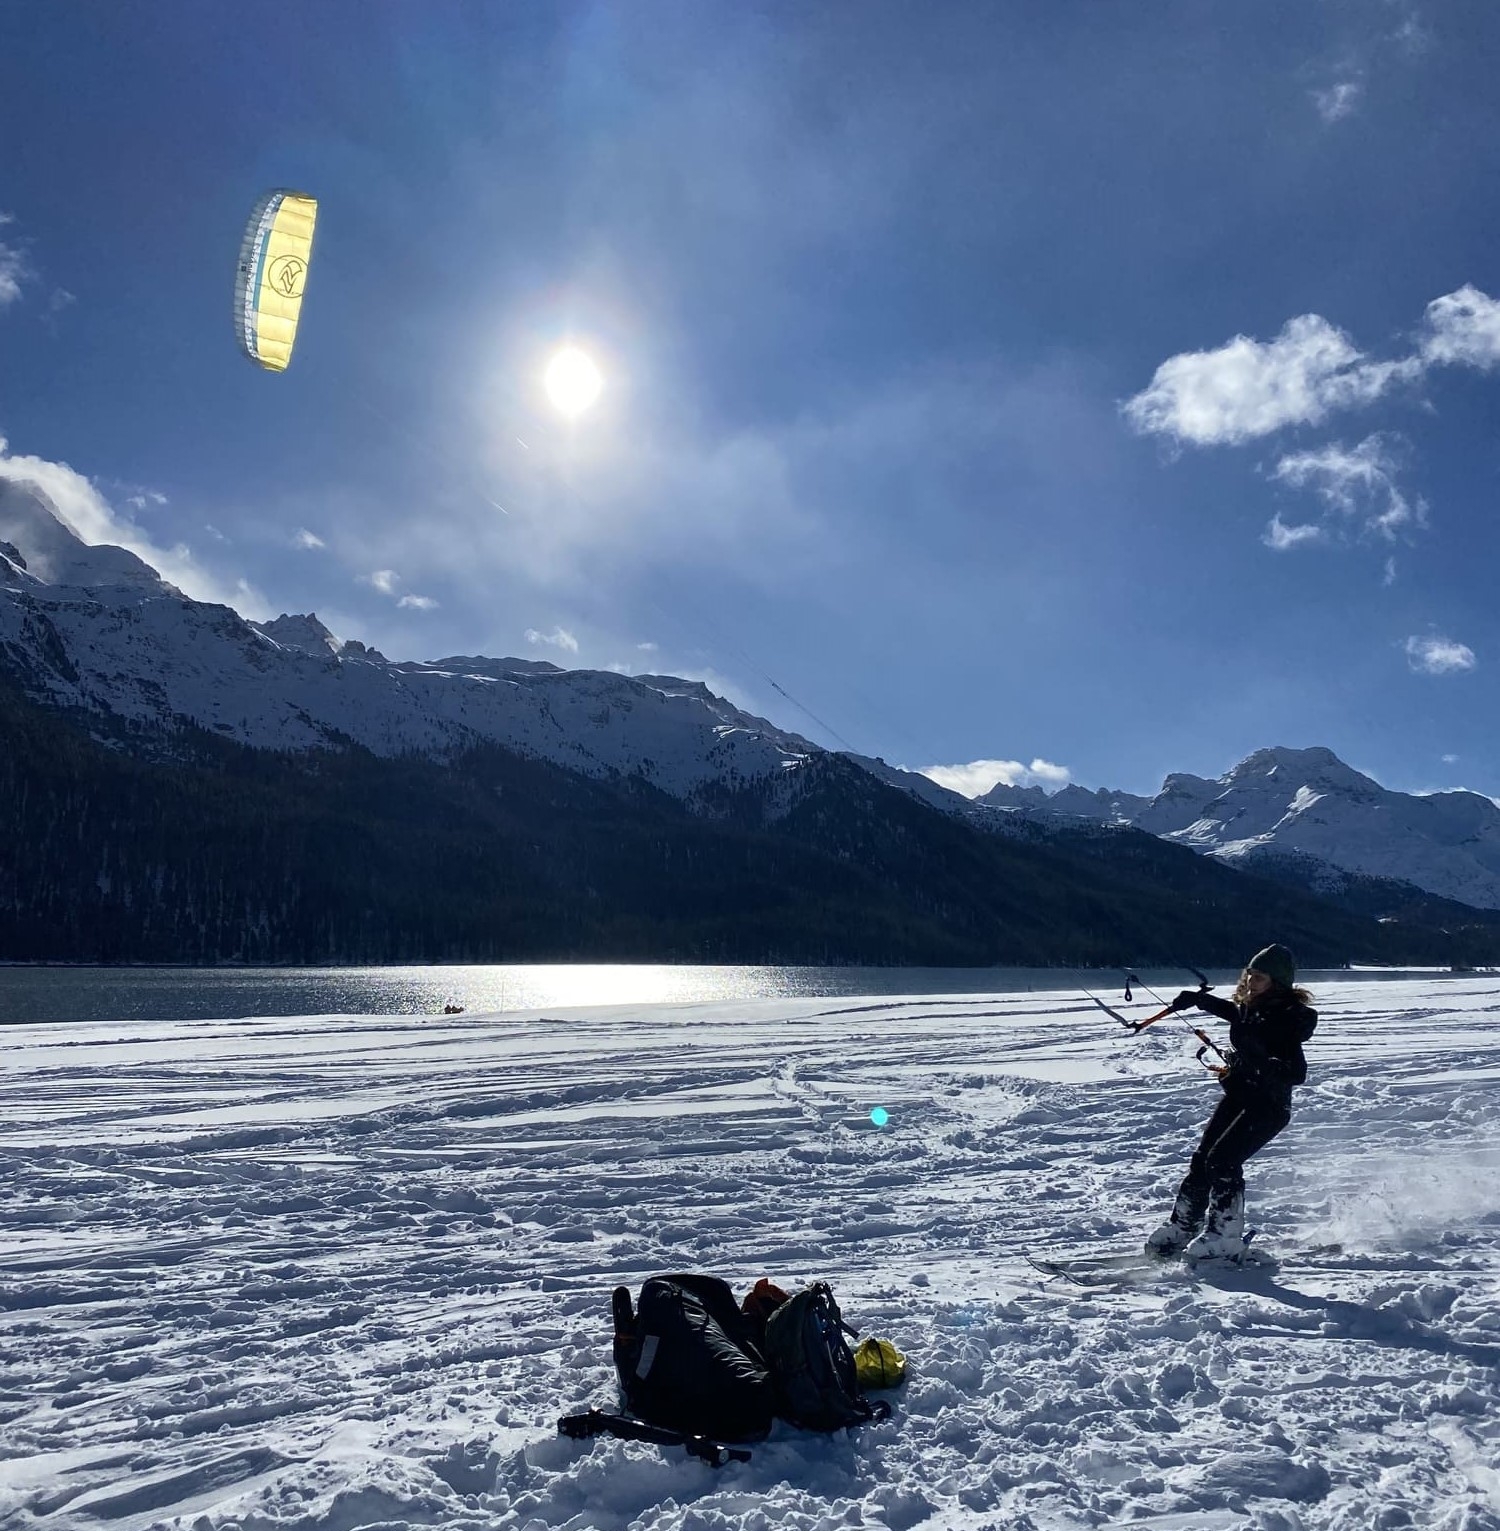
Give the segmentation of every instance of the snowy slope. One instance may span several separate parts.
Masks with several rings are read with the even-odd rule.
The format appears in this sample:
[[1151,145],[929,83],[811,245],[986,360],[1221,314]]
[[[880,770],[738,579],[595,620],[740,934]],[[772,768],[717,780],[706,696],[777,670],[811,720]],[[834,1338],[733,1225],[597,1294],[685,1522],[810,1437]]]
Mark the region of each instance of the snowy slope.
[[[354,741],[385,757],[412,751],[439,758],[483,740],[592,775],[637,774],[678,797],[705,800],[720,786],[775,779],[819,749],[806,739],[738,709],[697,682],[666,676],[563,670],[545,662],[463,655],[426,662],[395,662],[357,642],[342,642],[310,613],[252,624],[228,607],[191,601],[127,549],[83,544],[38,489],[0,480],[0,651],[19,667],[34,695],[45,703],[167,728],[185,720],[251,746],[296,750]],[[1500,807],[1476,794],[1459,792],[1417,797],[1386,791],[1324,750],[1275,750],[1256,753],[1218,781],[1173,774],[1154,799],[1070,786],[1049,797],[1039,788],[998,787],[974,804],[920,775],[850,755],[864,769],[946,813],[1003,824],[1011,811],[1130,824],[1238,864],[1289,853],[1368,875],[1393,878],[1471,905],[1500,909]]]
[[226,607],[191,601],[124,549],[86,546],[64,525],[40,491],[0,482],[0,537],[16,557],[0,552],[0,645],[21,668],[34,694],[48,703],[165,727],[184,719],[251,746],[299,750],[352,740],[384,756],[410,751],[440,756],[482,739],[597,776],[637,774],[682,797],[714,784],[775,776],[817,749],[810,742],[739,710],[694,681],[563,669],[535,661],[461,657],[426,663],[395,663],[358,643],[343,643],[312,615],[287,615],[256,625]]
[[[1178,1531],[1494,1531],[1500,1524],[1500,1036],[1500,980],[1434,979],[1324,985],[1310,1078],[1289,1131],[1249,1166],[1251,1217],[1280,1266],[1194,1278],[1176,1267],[1117,1289],[1078,1287],[1034,1272],[1025,1254],[1130,1248],[1160,1213],[1215,1093],[1181,1028],[1128,1037],[1074,992],[755,1001],[446,1017],[396,1016],[8,1027],[0,1055],[0,1356],[0,1522],[10,1531],[353,1531],[431,1526],[463,1531],[912,1531],[1059,1531],[1126,1526]],[[897,1342],[912,1365],[889,1422],[831,1438],[778,1426],[749,1462],[716,1472],[673,1448],[558,1439],[555,1420],[588,1404],[614,1406],[608,1291],[681,1268],[714,1271],[742,1292],[763,1273],[786,1285],[830,1279],[851,1323]]]
[[1229,864],[1252,865],[1261,858],[1297,855],[1349,871],[1396,880],[1480,908],[1500,908],[1500,807],[1481,794],[1457,790],[1422,796],[1391,791],[1345,764],[1327,748],[1273,748],[1256,752],[1216,781],[1187,774],[1168,775],[1161,791],[1150,799],[1070,788],[1041,801],[1002,786],[979,801],[990,806],[1050,815],[1084,816],[1133,826],[1215,856]]

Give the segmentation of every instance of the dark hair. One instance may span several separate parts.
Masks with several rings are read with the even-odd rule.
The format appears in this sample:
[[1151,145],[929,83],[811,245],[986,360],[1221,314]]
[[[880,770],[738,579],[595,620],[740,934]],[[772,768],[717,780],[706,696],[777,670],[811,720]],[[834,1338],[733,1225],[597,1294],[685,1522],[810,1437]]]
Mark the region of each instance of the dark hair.
[[[1249,1003],[1251,996],[1247,985],[1253,972],[1265,977],[1269,977],[1258,970],[1247,967],[1242,971],[1233,995],[1233,1001],[1242,1006]],[[1286,986],[1271,978],[1271,990],[1282,989],[1302,1004],[1310,1004],[1312,997],[1310,991],[1299,986]]]

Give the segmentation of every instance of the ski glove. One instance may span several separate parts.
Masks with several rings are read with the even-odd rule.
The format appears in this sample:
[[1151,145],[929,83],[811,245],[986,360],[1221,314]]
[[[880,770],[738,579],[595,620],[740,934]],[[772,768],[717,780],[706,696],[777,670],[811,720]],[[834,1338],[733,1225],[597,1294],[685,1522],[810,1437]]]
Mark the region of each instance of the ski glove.
[[1258,1060],[1248,1055],[1244,1050],[1227,1049],[1225,1067],[1221,1078],[1227,1087],[1233,1087],[1241,1091],[1263,1089],[1265,1082]]
[[1200,990],[1183,990],[1171,1002],[1170,1009],[1174,1012],[1179,1012],[1197,1008]]

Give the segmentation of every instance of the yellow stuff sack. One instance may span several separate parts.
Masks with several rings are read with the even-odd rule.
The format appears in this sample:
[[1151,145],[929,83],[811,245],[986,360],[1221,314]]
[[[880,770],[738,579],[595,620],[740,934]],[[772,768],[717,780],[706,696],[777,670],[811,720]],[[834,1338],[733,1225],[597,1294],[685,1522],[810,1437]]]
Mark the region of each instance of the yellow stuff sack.
[[906,1371],[906,1359],[890,1342],[871,1337],[861,1340],[854,1353],[857,1376],[862,1388],[871,1390],[897,1387],[904,1379]]

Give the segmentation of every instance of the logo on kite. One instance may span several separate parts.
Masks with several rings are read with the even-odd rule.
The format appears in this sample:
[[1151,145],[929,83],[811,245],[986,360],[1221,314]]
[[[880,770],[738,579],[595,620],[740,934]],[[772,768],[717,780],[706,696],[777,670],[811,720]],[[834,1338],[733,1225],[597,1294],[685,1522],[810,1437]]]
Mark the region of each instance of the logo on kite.
[[317,214],[317,200],[302,193],[281,189],[263,194],[252,211],[241,243],[235,284],[234,313],[237,339],[246,356],[268,370],[284,372],[290,361],[301,313]]
[[301,297],[306,274],[306,263],[299,257],[292,255],[284,255],[277,258],[269,267],[269,280],[271,285],[285,297]]

